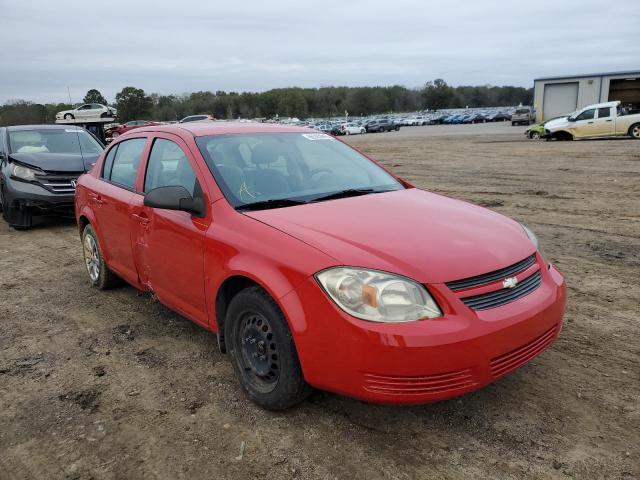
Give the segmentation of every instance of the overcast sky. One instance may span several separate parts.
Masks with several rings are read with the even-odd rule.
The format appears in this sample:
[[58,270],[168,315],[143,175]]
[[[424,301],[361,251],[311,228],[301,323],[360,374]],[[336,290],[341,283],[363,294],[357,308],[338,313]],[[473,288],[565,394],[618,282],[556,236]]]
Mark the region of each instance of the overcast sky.
[[75,102],[79,102],[89,88],[97,88],[111,101],[124,86],[135,86],[149,93],[178,94],[200,90],[261,91],[276,87],[345,85],[352,86],[401,84],[412,88],[439,77],[454,85],[482,84],[530,86],[538,76],[640,69],[640,1],[564,0],[454,0],[444,1],[412,0],[360,1],[255,0],[219,1],[169,0],[135,1],[0,0],[0,104],[10,99],[25,99],[40,102],[68,102],[67,85]]

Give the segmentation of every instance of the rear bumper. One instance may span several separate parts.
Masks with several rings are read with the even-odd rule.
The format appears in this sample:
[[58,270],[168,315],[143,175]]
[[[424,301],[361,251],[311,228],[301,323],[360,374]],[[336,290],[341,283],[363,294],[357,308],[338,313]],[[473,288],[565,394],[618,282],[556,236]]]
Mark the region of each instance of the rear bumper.
[[294,337],[306,380],[315,387],[371,402],[397,404],[416,404],[432,402],[464,394],[491,383],[526,363],[546,349],[559,336],[566,299],[566,289],[563,276],[552,267],[543,271],[543,282],[535,291],[515,302],[489,310],[476,312],[465,306],[443,285],[429,285],[430,290],[443,308],[443,318],[392,325],[362,321],[347,315],[331,302],[312,278],[281,299],[294,333]]

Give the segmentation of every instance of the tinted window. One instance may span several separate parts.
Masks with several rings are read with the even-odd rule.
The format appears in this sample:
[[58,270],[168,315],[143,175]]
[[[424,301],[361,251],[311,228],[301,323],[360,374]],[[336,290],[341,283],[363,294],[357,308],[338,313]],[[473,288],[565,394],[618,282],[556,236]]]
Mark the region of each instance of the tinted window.
[[598,118],[606,118],[610,117],[610,107],[605,107],[607,108],[599,108],[598,111]]
[[104,176],[113,182],[128,188],[133,189],[135,185],[135,180],[137,171],[146,140],[145,138],[138,138],[134,139],[128,140],[119,143],[111,169],[110,177]]
[[144,191],[145,193],[155,188],[166,186],[182,186],[193,196],[195,196],[196,188],[196,176],[187,157],[182,149],[174,142],[163,139],[156,139],[153,144],[149,158],[147,170],[145,177]]
[[586,120],[593,119],[595,115],[595,109],[589,109],[591,110],[586,110],[576,117],[576,120]]

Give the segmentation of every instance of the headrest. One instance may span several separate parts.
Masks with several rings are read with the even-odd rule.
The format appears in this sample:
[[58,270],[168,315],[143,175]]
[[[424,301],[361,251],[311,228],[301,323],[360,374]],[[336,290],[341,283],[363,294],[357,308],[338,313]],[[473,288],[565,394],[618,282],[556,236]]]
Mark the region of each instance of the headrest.
[[284,155],[284,149],[282,145],[276,142],[264,142],[257,145],[253,148],[251,160],[255,165],[264,164],[269,164],[277,161],[279,156]]

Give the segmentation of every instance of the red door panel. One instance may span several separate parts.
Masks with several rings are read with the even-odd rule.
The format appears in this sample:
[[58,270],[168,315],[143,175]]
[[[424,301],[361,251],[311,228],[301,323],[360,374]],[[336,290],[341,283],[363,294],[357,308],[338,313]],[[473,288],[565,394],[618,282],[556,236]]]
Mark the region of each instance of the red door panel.
[[92,206],[97,221],[100,226],[102,250],[109,267],[130,282],[137,283],[137,276],[129,234],[131,219],[129,211],[131,199],[134,193],[121,187],[116,186],[104,181],[97,181],[94,190],[88,194],[89,202]]

